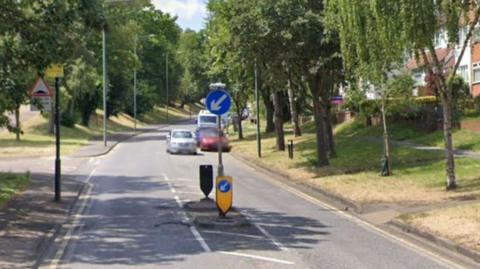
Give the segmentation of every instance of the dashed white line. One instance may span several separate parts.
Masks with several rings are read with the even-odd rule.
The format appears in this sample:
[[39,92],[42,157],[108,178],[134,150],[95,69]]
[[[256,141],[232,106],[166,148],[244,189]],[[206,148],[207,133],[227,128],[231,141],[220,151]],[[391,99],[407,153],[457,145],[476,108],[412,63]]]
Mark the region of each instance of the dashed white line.
[[252,235],[240,233],[236,233],[219,231],[217,231],[207,230],[203,232],[205,233],[214,234],[225,235],[229,236],[242,237],[254,239],[265,240],[269,240],[262,236]]
[[[211,250],[205,240],[198,231],[194,225],[190,225],[190,230],[193,235],[195,239],[201,246],[205,252],[211,252]],[[182,210],[180,214],[182,215],[182,220],[185,222],[190,223],[190,220],[186,213],[183,209],[184,209],[184,205],[179,196],[175,194],[174,198],[177,204]],[[166,174],[163,174],[163,177],[167,183],[172,193],[175,193],[176,191],[173,185],[171,184],[169,179]]]
[[294,263],[289,261],[272,258],[262,256],[247,254],[244,253],[234,252],[220,251],[219,253],[236,256],[244,257],[261,260],[272,262],[289,265],[294,265]]

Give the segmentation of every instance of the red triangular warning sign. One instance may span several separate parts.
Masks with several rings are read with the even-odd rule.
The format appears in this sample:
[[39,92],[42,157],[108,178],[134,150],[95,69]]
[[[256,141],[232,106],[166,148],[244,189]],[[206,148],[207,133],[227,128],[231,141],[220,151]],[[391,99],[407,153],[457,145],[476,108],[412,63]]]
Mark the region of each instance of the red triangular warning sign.
[[39,77],[36,81],[35,85],[34,86],[31,91],[31,96],[34,97],[48,96],[52,96],[52,92],[47,84],[45,83],[43,79]]

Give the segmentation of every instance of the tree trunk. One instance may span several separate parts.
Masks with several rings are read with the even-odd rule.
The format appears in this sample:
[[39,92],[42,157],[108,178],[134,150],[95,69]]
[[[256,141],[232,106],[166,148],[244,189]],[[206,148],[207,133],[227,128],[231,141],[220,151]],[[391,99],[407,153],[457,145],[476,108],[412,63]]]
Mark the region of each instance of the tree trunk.
[[329,155],[330,158],[334,158],[337,157],[336,149],[334,141],[333,131],[331,119],[331,114],[330,109],[331,108],[327,107],[326,112],[325,122],[326,132],[327,144]]
[[447,184],[446,189],[449,190],[455,189],[457,186],[456,182],[455,169],[454,153],[452,137],[452,96],[450,90],[451,89],[447,89],[447,93],[441,92],[441,98],[443,106],[443,115],[444,119],[443,123],[445,148],[446,162]]
[[243,140],[244,139],[242,125],[242,109],[237,106],[237,110],[236,115],[237,113],[237,120],[238,118],[236,125],[237,123],[238,134],[238,138],[239,140]]
[[290,111],[291,115],[291,119],[294,131],[294,136],[296,137],[301,136],[301,129],[300,129],[298,113],[296,107],[296,103],[291,78],[289,73],[289,76],[287,84],[289,101]]
[[279,91],[275,91],[273,95],[274,95],[274,102],[273,100],[274,106],[274,118],[276,137],[276,146],[277,150],[282,151],[286,150],[285,149],[285,141],[283,125],[284,123],[283,111],[284,105],[284,100],[283,94]]
[[268,133],[275,131],[274,118],[274,105],[271,99],[270,92],[270,90],[263,90],[262,93],[262,98],[265,106],[266,114],[266,123],[265,132]]
[[321,85],[320,86],[319,76],[317,73],[311,82],[310,89],[312,94],[314,110],[314,117],[316,129],[316,136],[317,158],[317,165],[320,167],[329,165],[329,162],[327,154],[327,150],[325,133],[325,129],[323,115],[319,92],[325,89],[320,89]]
[[[433,63],[433,68],[431,63],[426,65],[430,74],[434,74],[436,86],[440,91],[440,95],[443,108],[443,123],[444,137],[446,161],[446,166],[447,182],[446,189],[449,190],[455,189],[457,186],[456,182],[455,167],[455,163],[453,146],[452,135],[452,106],[453,100],[452,93],[450,87],[446,83],[444,78],[442,69],[432,44],[431,43],[429,49],[432,55]],[[428,58],[425,52],[425,50],[421,50],[421,53],[425,62],[428,63]]]
[[18,106],[16,107],[14,112],[15,116],[15,127],[16,141],[20,141],[21,128],[20,117],[20,107]]
[[389,176],[392,174],[391,165],[391,156],[389,140],[389,136],[387,127],[386,116],[385,97],[382,97],[381,108],[383,127],[383,133],[384,145],[385,153],[384,151],[387,166],[385,172],[382,171],[382,175],[385,176]]

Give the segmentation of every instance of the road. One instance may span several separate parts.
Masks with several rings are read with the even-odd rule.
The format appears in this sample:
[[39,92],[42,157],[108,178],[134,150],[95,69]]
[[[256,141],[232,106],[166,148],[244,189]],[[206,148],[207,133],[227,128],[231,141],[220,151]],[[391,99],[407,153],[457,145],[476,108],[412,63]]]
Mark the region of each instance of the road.
[[[203,153],[197,156],[168,155],[165,151],[165,130],[156,130],[133,138],[119,145],[108,155],[100,159],[88,180],[91,185],[90,199],[83,201],[84,209],[54,253],[55,258],[48,268],[109,268],[360,268],[451,268],[455,265],[389,236],[353,217],[324,205],[320,202],[272,181],[268,176],[249,167],[229,155],[225,155],[225,172],[234,177],[234,206],[250,217],[251,225],[239,228],[207,229],[191,225],[182,207],[184,203],[202,198],[198,185],[198,165],[203,164],[216,164],[216,153]],[[189,125],[176,128],[194,128]]]

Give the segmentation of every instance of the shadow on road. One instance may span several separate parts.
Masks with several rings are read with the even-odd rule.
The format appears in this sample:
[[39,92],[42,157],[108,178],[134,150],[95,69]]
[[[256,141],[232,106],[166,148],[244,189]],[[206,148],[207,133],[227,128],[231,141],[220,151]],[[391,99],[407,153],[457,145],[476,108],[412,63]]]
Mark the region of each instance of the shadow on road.
[[[125,265],[170,264],[184,260],[189,256],[200,254],[204,252],[190,230],[191,223],[186,223],[181,216],[181,210],[170,191],[167,183],[150,176],[136,177],[110,176],[98,174],[94,178],[103,183],[93,188],[88,209],[81,215],[80,224],[74,235],[75,240],[71,242],[64,257],[69,265]],[[71,192],[64,202],[58,204],[51,202],[53,174],[34,175],[43,179],[38,183],[44,198],[19,195],[18,208],[3,209],[0,219],[12,209],[18,218],[22,218],[24,208],[31,208],[25,214],[32,217],[25,217],[23,223],[17,220],[15,236],[6,239],[1,237],[3,242],[27,242],[31,240],[41,241],[40,232],[44,232],[61,223],[63,215],[69,210],[73,203],[75,192],[79,190],[78,181],[64,180],[64,187]],[[260,210],[252,208],[238,208],[248,211],[254,218],[255,223],[260,225],[279,241],[289,248],[307,249],[321,241],[321,236],[328,234],[329,227],[313,219]],[[212,251],[280,251],[280,249],[253,224],[245,227],[209,229],[199,229]],[[13,264],[23,260],[27,251],[35,253],[32,249],[26,249],[19,245],[17,249],[11,247],[8,252],[8,259]],[[29,193],[35,193],[35,187],[29,191]],[[43,201],[38,206],[36,199]],[[39,245],[34,243],[33,248]],[[62,207],[59,212],[58,206]]]

